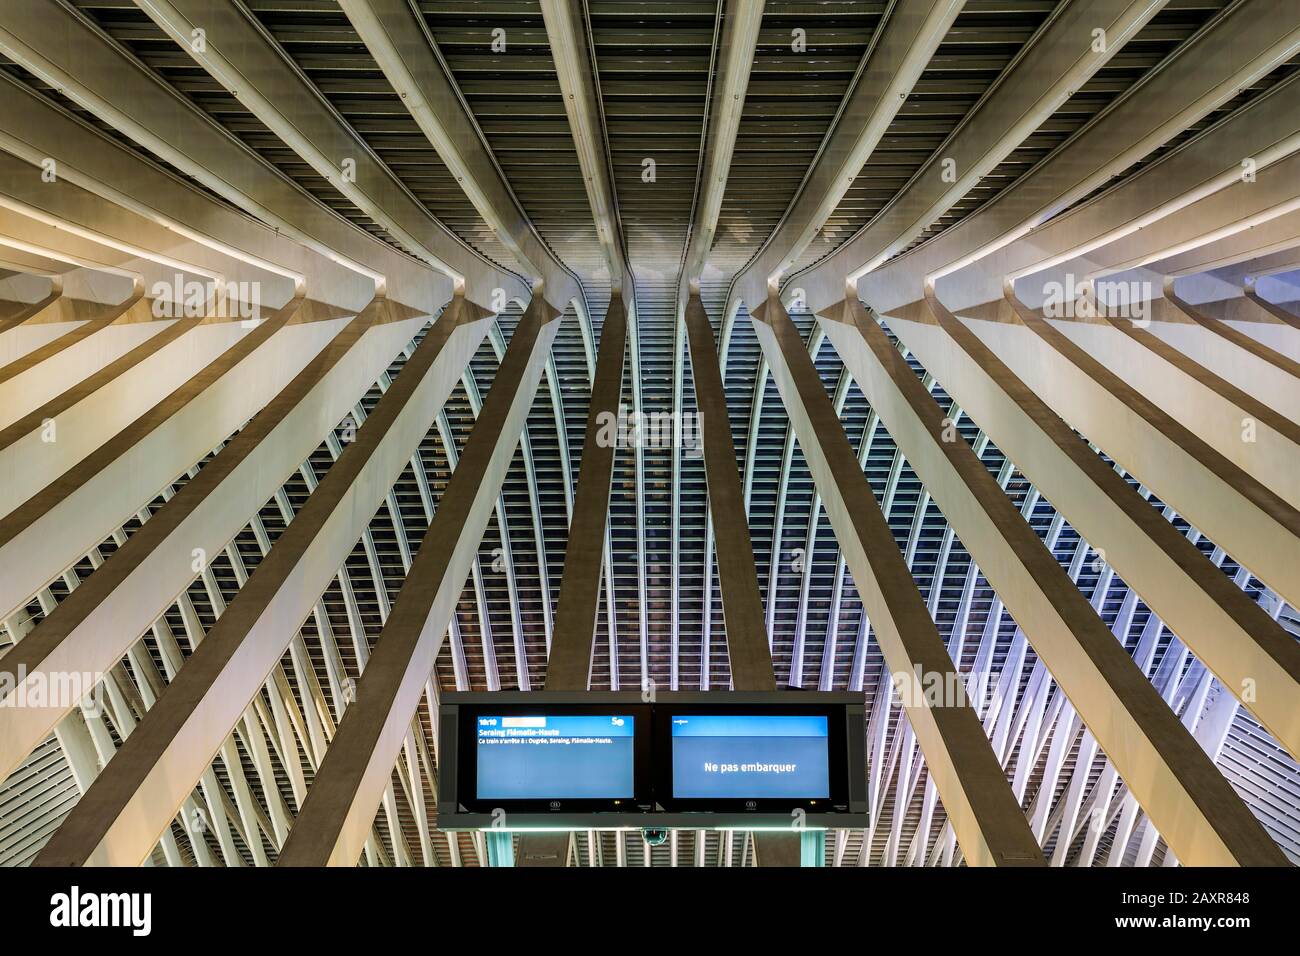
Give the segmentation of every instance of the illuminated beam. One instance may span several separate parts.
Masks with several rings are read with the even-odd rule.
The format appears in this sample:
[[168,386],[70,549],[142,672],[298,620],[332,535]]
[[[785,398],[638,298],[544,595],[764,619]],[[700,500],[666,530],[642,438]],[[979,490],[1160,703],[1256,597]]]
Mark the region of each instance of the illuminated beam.
[[[27,158],[35,150],[19,141],[0,141],[0,145],[23,154],[0,153],[0,180],[4,183],[0,206],[55,230],[55,235],[88,240],[111,252],[114,264],[145,273],[150,296],[159,296],[150,280],[158,279],[165,287],[175,286],[177,274],[216,282],[219,292],[268,308],[282,307],[310,280],[317,299],[349,307],[326,277],[327,271],[342,276],[347,271],[288,239],[275,238],[277,255],[291,265],[313,264],[310,277],[290,267],[269,262],[208,236],[205,242],[184,234],[171,224],[122,205],[74,182],[84,177],[70,165],[58,167],[62,176],[54,183],[41,182]],[[16,123],[37,123],[75,141],[65,148],[93,149],[108,154],[100,161],[106,170],[113,169],[111,146],[51,108],[41,109],[33,102],[30,110],[0,105],[0,116],[12,111]],[[201,214],[206,229],[235,238],[254,237],[262,230],[244,216],[229,224],[217,211],[218,205],[208,197],[194,196],[193,208]],[[190,192],[176,181],[150,169],[144,160],[123,158],[121,173],[129,167],[141,190],[157,201],[156,189],[166,193],[167,184],[178,198]],[[14,92],[20,107],[23,103],[22,94]],[[364,287],[353,274],[350,279]]]
[[[1229,7],[1186,42],[1136,87],[998,197],[948,230],[857,279],[858,295],[881,314],[888,314],[920,298],[920,286],[927,281],[937,286],[945,305],[961,314],[962,308],[995,298],[1010,268],[969,268],[1031,232],[1094,191],[1245,90],[1300,50],[1300,9],[1286,0],[1264,0]],[[789,285],[803,287],[815,312],[844,299],[844,282],[869,260],[856,256],[852,260],[829,259],[789,279]],[[1264,108],[1253,119],[1267,135],[1270,111]],[[1129,220],[1123,208],[1108,223],[1109,228]],[[1192,187],[1224,170],[1222,166],[1193,183]],[[1240,176],[1242,153],[1237,151],[1233,164]],[[1175,198],[1189,191],[1185,186],[1174,193]],[[1286,103],[1285,93],[1274,103]],[[1086,202],[1079,213],[1095,205]]]
[[835,210],[890,125],[964,6],[963,0],[926,0],[892,7],[864,55],[855,83],[843,102],[839,116],[813,166],[775,231],[733,282],[728,303],[738,298],[755,308],[769,297],[769,287],[799,259]]
[[[891,673],[905,675],[932,675],[943,686],[960,678],[922,600],[803,343],[779,299],[774,296],[757,310],[752,323],[795,430],[869,619]],[[915,693],[905,702],[908,716],[967,859],[973,865],[1044,865],[1042,854],[1011,791],[974,711],[968,706],[931,707]]]
[[[1285,343],[1277,340],[1282,337],[1291,338],[1292,328],[1274,319],[1270,323],[1261,322],[1269,316],[1259,305],[1245,298],[1193,305],[1176,294],[1176,278],[1168,277],[1165,283],[1165,296],[1173,306],[1202,330],[1217,337],[1212,343],[1222,350],[1226,344],[1240,350],[1285,376],[1293,390],[1296,379],[1300,379],[1300,361],[1284,353]],[[1265,334],[1264,329],[1276,334],[1272,336]]]
[[1008,300],[1011,323],[973,320],[967,324],[1004,363],[1057,413],[1194,524],[1291,602],[1300,601],[1300,512],[1209,446],[1203,438],[1178,423],[1011,294]]
[[[37,0],[15,0],[0,27],[0,51],[104,121],[227,200],[331,260],[371,278],[390,298],[432,312],[462,282],[474,299],[488,303],[496,287],[523,298],[530,293],[519,278],[492,265],[451,236],[404,192],[357,138],[247,18],[242,7],[198,4],[205,18],[207,66],[293,147],[309,154],[312,165],[362,208],[372,208],[379,221],[391,223],[425,261],[406,256],[329,210],[191,104],[177,98],[172,87],[133,58],[74,7],[51,7]],[[171,3],[149,3],[145,12],[178,31],[182,48],[200,56],[191,46],[193,25]],[[400,225],[361,185],[343,181],[343,160],[356,160],[358,181],[372,188],[402,192]],[[221,54],[223,44],[242,68],[267,70],[258,83],[249,80]],[[326,142],[309,141],[292,125],[296,120],[319,132]]]
[[[327,313],[323,318],[310,301],[303,311],[292,307],[261,321],[257,328],[246,332],[236,323],[203,324],[200,318],[181,320],[137,349],[148,357],[133,366],[130,352],[119,363],[130,367],[120,376],[117,362],[0,432],[0,485],[13,508],[0,519],[0,554],[25,557],[0,583],[0,603],[8,613],[98,542],[167,483],[247,422],[327,344],[343,323]],[[154,350],[152,345],[175,329],[177,335]]]
[[[285,327],[288,314],[272,315],[253,329],[244,329],[241,322],[205,322],[206,314],[179,319],[120,358],[0,431],[0,501],[7,512],[30,500],[67,471],[132,426],[142,427],[140,418],[172,394],[195,396],[203,391],[196,377],[206,373],[219,376],[229,367],[254,357],[256,365],[264,365],[278,348],[259,349]],[[245,414],[212,441],[199,441],[196,455],[166,473],[171,477],[199,458],[250,416],[259,405],[250,403],[260,392],[259,387],[242,391]],[[309,343],[315,330],[310,324],[303,326],[303,335],[286,335],[283,340],[305,337]],[[292,350],[287,348],[283,360],[292,361]],[[264,370],[274,372],[274,364]]]
[[[375,295],[377,281],[391,287],[389,298],[423,308],[427,315],[441,304],[436,290],[418,291],[406,285],[406,272],[396,272],[391,283],[380,273],[346,264],[335,252],[328,255],[287,237],[289,231],[270,227],[231,205],[216,200],[201,189],[142,158],[131,146],[113,139],[5,74],[0,76],[0,147],[32,166],[27,176],[14,175],[6,180],[8,194],[62,221],[111,235],[152,252],[210,266],[234,279],[260,279],[265,292],[269,276],[276,295],[282,281],[290,286],[279,300],[263,294],[263,305],[279,306],[311,285],[313,298],[329,305],[358,312]],[[55,161],[59,185],[42,183],[23,188],[45,158]],[[406,260],[412,272],[421,268]]]
[[966,325],[941,308],[922,312],[919,307],[907,315],[886,316],[887,323],[1016,464],[1118,572],[1219,677],[1234,695],[1254,697],[1252,711],[1290,750],[1300,746],[1300,724],[1289,702],[1295,698],[1300,660],[1294,641],[1272,622],[1248,596],[1230,584],[1182,535],[1076,436],[1044,401],[1045,395],[1007,366],[1005,353],[996,353]]
[[357,696],[328,751],[278,862],[282,866],[355,865],[443,642],[445,634],[537,390],[547,354],[558,328],[558,316],[539,297],[524,315],[446,491],[358,687]]
[[[824,298],[845,276],[851,282],[903,250],[962,198],[1057,110],[1125,45],[1165,4],[1149,0],[1106,0],[1058,8],[963,122],[958,132],[929,158],[928,162],[883,212],[827,258],[791,282],[808,289],[814,309],[831,304]],[[780,273],[795,263],[794,256],[780,262]]]
[[75,385],[141,344],[165,328],[169,321],[155,321],[148,301],[143,300],[139,286],[133,294],[117,305],[86,303],[86,319],[64,334],[0,368],[0,428],[6,427],[54,398],[65,389]]
[[[259,315],[262,271],[243,291],[252,301],[237,302],[227,291],[222,272],[175,258],[167,252],[142,248],[81,224],[88,219],[118,235],[147,236],[156,247],[166,248],[168,231],[120,208],[115,215],[103,216],[107,202],[66,183],[37,184],[33,169],[12,156],[0,155],[0,178],[4,178],[9,196],[0,195],[0,206],[17,214],[5,219],[5,232],[27,244],[48,245],[52,254],[113,271],[124,270],[136,276],[134,295],[116,306],[89,306],[84,320],[64,334],[0,368],[0,427],[8,426],[161,333],[172,322],[183,316],[189,292],[184,283],[196,282],[217,315]],[[40,197],[45,206],[57,210],[54,216],[11,195]],[[220,269],[237,263],[204,249],[205,258]],[[267,292],[284,302],[293,289],[270,287]],[[146,285],[155,297],[152,301],[140,301]]]
[[[575,276],[544,243],[514,196],[461,93],[449,73],[422,13],[406,0],[341,0],[340,5],[360,38],[431,145],[486,224],[531,274],[542,280],[552,302],[585,302],[584,293]],[[589,320],[584,307],[579,316],[587,351],[591,352]]]
[[[434,218],[359,135],[327,103],[301,70],[297,69],[268,32],[242,7],[212,0],[141,0],[140,8],[192,58],[333,187],[416,256],[452,279],[455,286],[485,304],[494,291],[483,279],[505,278],[502,272]],[[494,285],[507,291],[518,287],[501,280]],[[205,38],[201,44],[194,41],[199,33]]]
[[[1154,404],[1224,457],[1293,506],[1300,505],[1300,476],[1293,465],[1300,459],[1300,425],[1278,413],[1247,392],[1218,377],[1118,311],[1101,309],[1103,323],[1054,320],[1051,325]],[[1154,300],[1147,305],[1155,312],[1172,310],[1167,300]]]
[[[1243,280],[1232,280],[1232,275],[1256,259],[1265,263],[1280,259],[1294,259],[1300,242],[1300,216],[1294,211],[1262,223],[1242,232],[1237,232],[1208,246],[1202,246],[1159,261],[1148,270],[1183,282],[1201,303],[1226,296],[1237,299],[1242,290]],[[1248,310],[1257,321],[1268,321],[1265,316],[1255,310]]]

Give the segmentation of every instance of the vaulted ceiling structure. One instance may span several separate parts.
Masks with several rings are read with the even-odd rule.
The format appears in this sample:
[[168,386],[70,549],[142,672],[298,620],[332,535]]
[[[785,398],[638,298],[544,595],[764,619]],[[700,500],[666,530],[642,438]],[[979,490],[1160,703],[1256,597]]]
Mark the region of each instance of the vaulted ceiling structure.
[[[484,835],[437,828],[437,698],[443,690],[854,690],[867,705],[869,826],[827,836],[826,865],[941,865],[1024,862],[1100,867],[1300,861],[1300,5],[1277,0],[6,0],[0,27],[0,863],[486,865]],[[764,841],[739,830],[681,830],[652,848],[636,830],[575,832],[561,854],[572,865],[755,865]],[[907,674],[963,690],[957,704],[908,695]],[[601,411],[631,430],[611,448],[590,440]]]

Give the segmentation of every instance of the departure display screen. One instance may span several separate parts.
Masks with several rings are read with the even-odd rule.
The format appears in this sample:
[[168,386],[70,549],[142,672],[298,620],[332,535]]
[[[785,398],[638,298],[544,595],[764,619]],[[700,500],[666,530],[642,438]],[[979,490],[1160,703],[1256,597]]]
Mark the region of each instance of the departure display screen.
[[606,800],[632,799],[635,791],[635,718],[630,714],[521,715],[479,715],[475,724],[476,788],[478,800],[566,800],[583,799]]
[[672,790],[673,799],[775,799],[820,800],[831,796],[828,717],[818,714],[741,714],[719,715],[677,713],[671,718]]

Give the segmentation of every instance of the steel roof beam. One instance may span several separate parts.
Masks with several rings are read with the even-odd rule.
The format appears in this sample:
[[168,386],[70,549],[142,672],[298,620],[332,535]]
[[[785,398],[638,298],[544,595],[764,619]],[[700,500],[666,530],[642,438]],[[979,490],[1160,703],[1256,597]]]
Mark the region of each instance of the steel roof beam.
[[[1170,57],[996,199],[955,226],[871,272],[861,275],[867,257],[838,255],[789,280],[805,289],[815,310],[841,300],[845,280],[854,278],[859,295],[882,315],[919,298],[921,284],[933,284],[948,307],[960,309],[998,297],[1004,271],[969,267],[1028,234],[1053,216],[1083,198],[1254,83],[1300,51],[1300,9],[1285,0],[1262,0],[1232,5],[1181,46]],[[1112,228],[1128,219],[1119,214],[1108,223]]]
[[[1164,6],[1163,0],[1102,0],[1093,3],[1060,5],[926,164],[870,223],[820,263],[791,280],[807,290],[814,312],[835,301],[824,297],[847,277],[852,281],[903,249],[986,176],[1099,70]],[[762,274],[769,279],[791,267],[813,234],[806,230],[801,243]],[[818,226],[833,209],[831,205],[810,222]],[[847,167],[847,179],[857,174],[862,164]]]
[[403,471],[490,324],[483,311],[460,295],[433,327],[350,444],[176,677],[175,681],[47,845],[37,862],[45,864],[95,863],[139,865],[183,799],[282,656],[294,632],[365,531],[388,489]]
[[[968,288],[963,284],[944,283],[943,293],[950,304],[963,308],[1002,297],[1001,276],[1017,280],[1061,265],[1119,242],[1146,241],[1145,234],[1165,220],[1193,207],[1200,208],[1219,192],[1242,184],[1245,173],[1259,178],[1300,149],[1300,76],[1290,77],[1125,181],[990,254],[981,270],[998,278]],[[1253,202],[1248,188],[1236,192]]]
[[[89,239],[115,251],[119,266],[129,268],[134,261],[142,273],[149,266],[165,272],[158,277],[169,285],[177,271],[216,281],[223,286],[242,282],[257,290],[260,305],[273,309],[284,305],[307,284],[306,278],[292,270],[261,262],[254,258],[221,251],[218,243],[210,246],[187,239],[169,227],[107,199],[64,178],[45,184],[24,158],[0,152],[0,206],[59,229],[64,234]],[[281,245],[301,254],[307,251],[289,240],[280,240]]]
[[[108,211],[96,212],[98,225],[85,221],[83,225],[176,258],[202,263],[215,251],[230,263],[223,271],[229,278],[242,279],[263,273],[291,283],[293,295],[310,282],[316,300],[359,311],[375,293],[374,278],[344,265],[221,202],[219,202],[3,73],[0,77],[0,147],[38,169],[43,158],[53,159],[58,182],[78,187],[112,204]],[[53,213],[50,203],[63,194],[46,183],[24,187],[25,180],[17,174],[6,180],[8,191]],[[158,244],[148,242],[131,227],[120,232],[107,226],[109,222],[150,222],[163,230]]]
[[[237,322],[204,323],[205,314],[178,319],[122,357],[0,430],[0,481],[4,486],[3,505],[10,512],[53,484],[55,480],[96,450],[105,453],[109,442],[142,417],[172,394],[175,402],[187,401],[204,390],[193,378],[206,369],[218,374],[257,355],[258,347],[282,330],[287,316],[273,316],[250,331]],[[195,455],[186,462],[174,462],[153,490],[212,448],[258,408],[259,390],[247,390],[233,412],[245,411],[244,419],[212,421],[229,425],[224,434],[191,443]],[[53,421],[55,441],[44,440],[41,432]],[[310,339],[313,329],[310,323],[300,331]],[[258,363],[267,361],[265,350]],[[280,339],[299,338],[295,333]]]
[[166,327],[167,323],[153,321],[149,303],[137,293],[116,306],[98,306],[86,310],[85,321],[80,321],[68,332],[0,368],[0,428],[6,427],[54,398],[66,388],[72,387],[116,360]]
[[[950,317],[950,312],[934,310],[937,323],[887,316],[888,324],[940,378],[958,401],[1088,541],[1105,551],[1108,562],[1228,684],[1241,692],[1244,680],[1282,681],[1269,696],[1275,704],[1291,695],[1284,689],[1295,681],[1286,674],[1296,671],[1294,645],[1258,611],[1250,599],[1230,586],[1200,555],[1062,422],[1046,403],[1054,391],[1030,391],[1043,383],[1027,363],[1018,363],[1005,348],[995,354],[973,327]],[[1222,522],[1213,520],[1205,527],[1195,502],[1171,501],[1178,508],[1191,504],[1191,520],[1213,537]],[[1285,737],[1293,716],[1282,710],[1263,717]],[[1213,507],[1222,511],[1225,502],[1216,496]],[[1238,557],[1245,562],[1251,557],[1250,548]],[[1143,421],[1126,413],[1125,420]],[[1016,330],[1034,339],[1028,330]]]
[[[545,292],[558,307],[571,301],[586,304],[583,291],[574,274],[543,241],[520,206],[447,67],[424,18],[408,0],[341,0],[341,8],[430,143],[489,227],[531,274],[542,281]],[[580,310],[584,340],[590,355],[591,331],[585,308]]]
[[840,112],[813,165],[778,226],[759,251],[733,281],[728,300],[740,299],[752,310],[766,302],[769,285],[795,262],[846,194],[963,8],[963,0],[925,0],[893,6],[865,52],[855,84],[842,103]]
[[[1108,242],[1130,242],[1148,234],[1159,235],[1164,217],[1187,219],[1223,189],[1238,190],[1246,203],[1256,203],[1255,184],[1241,182],[1243,154],[1255,159],[1261,179],[1292,150],[1300,124],[1300,79],[1293,76],[1129,180],[995,252],[976,270],[966,270],[960,284],[944,283],[945,302],[973,306],[992,293],[994,309],[1002,306],[1001,276],[1008,276],[1028,290],[1023,278],[1045,270],[1056,270],[1080,256],[1098,257]],[[1227,348],[1211,331],[1192,324],[1155,321],[1148,330],[1173,345],[1202,365],[1286,412],[1291,388],[1285,374],[1235,347]],[[1149,264],[1161,273],[1176,275],[1213,268],[1227,261],[1244,261],[1279,246],[1295,246],[1294,213],[1259,225],[1203,248]],[[1190,235],[1203,232],[1197,216],[1190,219]]]
[[943,441],[944,413],[924,395],[921,386],[878,325],[855,299],[849,298],[840,322],[827,324],[827,333],[924,483],[951,520],[954,529],[1025,632],[1034,647],[1171,844],[1188,862],[1254,864],[1277,862],[1281,853],[1256,824],[1250,813],[1166,707],[1161,707],[1150,685],[1083,598],[964,441]]
[[[125,301],[108,307],[85,302],[86,308],[73,311],[69,318],[80,320],[70,331],[0,367],[0,428],[8,425],[121,357],[180,317],[184,304],[173,292],[187,276],[198,278],[210,303],[242,315],[238,302],[228,294],[222,273],[127,243],[81,225],[82,215],[70,220],[0,194],[0,206],[13,214],[6,218],[0,247],[19,241],[24,248],[45,247],[49,255],[132,278],[134,289]],[[0,153],[0,177],[7,173],[10,192],[39,193],[47,205],[64,215],[108,203],[65,183],[41,183],[34,170],[15,158]],[[160,227],[127,213],[137,234],[164,232]],[[146,287],[160,297],[151,302],[141,300]],[[66,297],[59,302],[65,312],[73,302]],[[115,223],[96,221],[96,225],[112,227]]]
[[357,697],[330,748],[282,852],[278,866],[355,865],[442,644],[446,630],[531,407],[561,315],[549,308],[539,295],[523,317],[454,474],[359,685]]
[[582,172],[599,242],[610,270],[612,289],[621,291],[628,302],[633,300],[633,285],[609,162],[602,106],[596,86],[596,69],[590,43],[584,0],[540,0],[541,10],[569,125]]
[[[1234,240],[1252,233],[1240,243],[1259,250],[1261,233],[1269,234],[1268,226],[1275,224],[1282,231],[1268,236],[1271,240],[1293,241],[1300,216],[1300,188],[1294,185],[1300,174],[1300,153],[1294,153],[1261,171],[1253,181],[1236,183],[1147,225],[1137,233],[1116,239],[1104,246],[1034,273],[1021,273],[1012,277],[1027,294],[1053,280],[1062,281],[1067,274],[1075,276],[1075,284],[1094,287],[1109,279],[1119,282],[1121,278],[1138,280],[1175,271],[1186,274],[1192,260],[1213,267],[1235,253],[1241,255]],[[1148,297],[1158,295],[1159,286],[1146,290]],[[1041,293],[1025,300],[1037,304],[1041,299]],[[1290,139],[1300,149],[1300,132]],[[1123,301],[1113,296],[1111,304],[1121,306]]]
[[746,94],[765,6],[764,0],[725,0],[721,5],[721,34],[708,109],[708,122],[703,144],[687,247],[684,254],[679,293],[683,303],[690,293],[688,282],[699,279],[712,244],[726,188],[737,136],[743,114]]
[[605,555],[605,547],[592,544],[605,541],[607,535],[610,491],[617,446],[617,433],[611,434],[609,425],[619,419],[627,341],[627,316],[621,293],[613,292],[603,327],[583,446],[583,456],[573,516],[570,524],[553,639],[548,660],[545,690],[587,690]]
[[436,220],[354,130],[336,112],[260,23],[240,6],[212,0],[139,0],[137,5],[186,52],[312,168],[413,255],[452,279],[454,286],[487,304],[494,295],[494,287],[513,292],[518,286],[505,280],[505,273]]
[[[143,294],[144,278],[141,272],[116,264],[119,260],[101,246],[74,237],[56,236],[51,243],[48,226],[42,233],[41,224],[29,222],[25,227],[21,218],[13,216],[7,218],[2,228],[11,234],[0,233],[0,254],[29,255],[54,263],[63,275],[65,289],[75,283],[81,287],[78,304],[95,311],[97,306],[115,306],[130,298],[137,299]],[[45,315],[34,319],[38,322],[56,321],[74,300],[70,294]],[[40,245],[16,237],[13,233],[39,234],[46,244]]]
[[[16,656],[0,657],[0,666],[33,674],[49,669],[107,670],[180,593],[193,576],[194,554],[216,556],[246,523],[246,509],[267,500],[345,414],[356,396],[365,392],[417,328],[422,320],[401,319],[387,302],[381,300],[352,321],[328,323],[321,330],[334,330],[317,355],[229,444],[116,551],[104,567],[41,622]],[[43,567],[65,567],[75,562],[87,542],[102,539],[91,522],[121,497],[91,481],[89,496],[74,497],[66,507],[60,502],[17,535],[6,533],[0,552],[22,549],[36,569],[16,580],[15,596],[44,574],[39,559],[54,546],[41,543],[52,539],[65,548]],[[23,708],[5,730],[16,755],[34,745],[58,709]],[[143,445],[127,454],[127,459],[159,457],[156,449]],[[286,379],[293,366],[277,353],[277,363]],[[7,533],[16,519],[6,519],[0,526]],[[161,464],[169,476],[181,469]],[[120,522],[124,513],[112,512],[112,520]],[[109,479],[122,475],[110,469]],[[87,533],[73,530],[87,524]],[[240,375],[240,388],[249,387]]]
[[[1292,554],[1300,543],[1300,511],[1216,451],[1203,437],[1184,427],[1048,323],[1039,312],[1030,309],[1009,293],[1009,308],[1023,323],[1003,329],[989,329],[993,322],[973,321],[969,327],[994,349],[1011,370],[1048,402],[1054,410],[1131,472],[1142,478],[1154,491],[1290,601],[1300,602],[1300,581]],[[1106,415],[1121,414],[1123,429]]]
[[[22,274],[22,277],[37,277],[49,279],[68,271],[67,264],[34,254],[20,252],[16,250],[5,250],[0,266],[7,272]],[[4,277],[5,291],[10,291],[13,287],[13,275]],[[16,300],[5,300],[3,304],[10,305]]]
[[[943,684],[955,677],[954,665],[923,602],[804,345],[779,299],[773,295],[752,321],[834,529],[862,598],[865,609],[892,674],[938,674]],[[906,709],[945,805],[954,822],[968,860],[977,865],[1044,865],[1041,852],[994,756],[977,716],[969,706],[932,707],[912,694]]]
[[[453,290],[437,276],[446,274],[451,286],[468,281],[470,293],[487,301],[495,287],[525,297],[529,292],[516,277],[492,266],[449,234],[426,213],[401,220],[414,234],[397,227],[395,235],[411,241],[414,252],[426,255],[426,262],[405,256],[328,210],[175,92],[72,7],[28,0],[15,0],[0,27],[0,51],[96,115],[225,198],[330,259],[360,273],[395,298],[432,312]],[[205,30],[212,39],[208,63],[249,99],[251,105],[300,148],[308,152],[344,191],[375,211],[380,223],[397,226],[366,193],[341,180],[343,159],[356,159],[360,179],[374,171],[373,188],[395,189],[392,180],[370,166],[374,159],[288,64],[268,47],[269,40],[247,21],[239,7],[213,4]],[[276,105],[253,83],[235,84],[241,74],[216,51],[221,41],[234,45],[237,37],[248,44],[239,51],[258,62],[280,86],[272,92]],[[326,145],[312,143],[291,127],[277,107],[302,109],[304,126],[330,138]],[[191,50],[191,25],[168,3],[165,12],[155,3],[150,10],[166,23],[184,26],[183,47]]]

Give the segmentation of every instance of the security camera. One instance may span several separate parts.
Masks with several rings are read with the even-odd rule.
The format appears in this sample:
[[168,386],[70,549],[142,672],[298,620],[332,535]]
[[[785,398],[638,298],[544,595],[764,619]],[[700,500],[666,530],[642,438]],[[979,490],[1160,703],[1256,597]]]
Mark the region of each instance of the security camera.
[[642,829],[643,837],[648,845],[653,846],[659,846],[665,843],[668,838],[668,829],[652,827],[647,827]]

